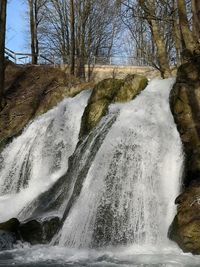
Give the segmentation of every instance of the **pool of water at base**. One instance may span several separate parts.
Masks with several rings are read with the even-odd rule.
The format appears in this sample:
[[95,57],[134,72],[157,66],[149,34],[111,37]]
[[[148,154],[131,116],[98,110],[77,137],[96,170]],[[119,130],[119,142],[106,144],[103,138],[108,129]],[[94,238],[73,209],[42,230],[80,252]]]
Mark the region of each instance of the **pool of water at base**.
[[0,266],[7,267],[15,266],[16,267],[62,267],[64,266],[79,267],[83,266],[88,267],[156,267],[200,267],[200,256],[194,256],[189,253],[183,253],[176,247],[154,249],[154,248],[135,247],[135,246],[126,247],[110,248],[98,250],[74,249],[64,247],[36,246],[29,247],[28,245],[25,247],[19,248],[19,247],[12,250],[0,252]]

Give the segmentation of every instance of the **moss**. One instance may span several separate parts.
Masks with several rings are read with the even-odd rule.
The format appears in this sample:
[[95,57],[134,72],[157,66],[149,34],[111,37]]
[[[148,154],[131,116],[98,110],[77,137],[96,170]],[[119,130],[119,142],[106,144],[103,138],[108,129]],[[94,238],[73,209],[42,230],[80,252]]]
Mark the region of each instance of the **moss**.
[[148,83],[147,77],[139,75],[135,74],[136,75],[128,75],[126,78],[124,83],[121,87],[114,99],[115,102],[126,102],[131,100],[138,95],[141,91],[145,89]]
[[129,75],[124,79],[106,79],[100,82],[94,87],[93,91],[83,115],[82,120],[80,133],[80,137],[86,135],[95,127],[102,117],[107,113],[109,105],[114,102],[126,102],[131,100],[141,92],[146,86],[148,82],[147,78],[143,76],[137,75]]
[[111,103],[119,90],[124,83],[124,80],[112,79],[105,79],[97,84],[94,88],[93,91],[83,115],[82,120],[80,133],[80,137],[81,137],[89,133],[91,129],[95,127],[100,120],[107,112],[109,104]]

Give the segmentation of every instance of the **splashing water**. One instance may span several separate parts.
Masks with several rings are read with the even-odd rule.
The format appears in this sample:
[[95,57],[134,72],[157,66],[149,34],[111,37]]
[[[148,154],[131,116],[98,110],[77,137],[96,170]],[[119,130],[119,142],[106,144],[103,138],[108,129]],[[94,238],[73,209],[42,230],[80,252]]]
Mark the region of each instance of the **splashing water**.
[[[37,204],[36,210],[40,209],[44,199],[49,203],[44,209],[51,209],[57,196],[61,196],[60,204],[64,213],[64,225],[52,241],[51,245],[57,244],[59,246],[38,246],[18,248],[9,252],[0,252],[0,260],[6,267],[14,263],[26,266],[66,266],[150,266],[154,267],[191,266],[199,266],[199,259],[187,254],[183,255],[177,247],[172,245],[167,239],[167,230],[173,218],[175,209],[174,200],[178,194],[182,172],[183,156],[180,138],[170,111],[168,98],[174,79],[167,80],[153,80],[143,92],[134,100],[124,104],[115,104],[111,105],[108,113],[91,133],[75,147],[77,143],[81,117],[89,96],[89,92],[84,92],[72,99],[65,100],[54,109],[40,117],[27,127],[21,136],[15,139],[2,153],[3,165],[0,171],[0,189],[1,193],[0,202],[0,218],[7,218],[14,216],[24,207],[24,216],[28,215],[26,207],[31,207],[29,215],[34,217],[34,211],[30,203],[34,198]],[[5,205],[14,204],[10,211],[5,210]],[[73,153],[68,167],[68,157]],[[56,196],[51,195],[52,191]]]
[[179,188],[179,179],[181,174],[183,158],[180,138],[171,114],[168,101],[170,91],[174,80],[170,79],[159,81],[154,80],[149,85],[135,100],[125,104],[115,104],[111,106],[110,113],[119,113],[115,123],[111,127],[93,161],[85,179],[80,195],[71,208],[62,229],[56,239],[59,244],[71,247],[101,247],[109,245],[129,244],[148,245],[160,245],[167,242],[167,230],[173,217],[174,209],[174,200],[178,194]]
[[[23,133],[4,149],[0,156],[1,160],[0,175],[0,214],[1,220],[5,220],[17,215],[18,212],[30,201],[42,192],[44,191],[62,175],[65,173],[68,167],[68,158],[73,152],[77,144],[81,118],[91,92],[86,91],[73,98],[68,98],[62,101],[59,105],[43,115],[39,117],[27,126]],[[9,209],[5,210],[5,206],[9,205]]]

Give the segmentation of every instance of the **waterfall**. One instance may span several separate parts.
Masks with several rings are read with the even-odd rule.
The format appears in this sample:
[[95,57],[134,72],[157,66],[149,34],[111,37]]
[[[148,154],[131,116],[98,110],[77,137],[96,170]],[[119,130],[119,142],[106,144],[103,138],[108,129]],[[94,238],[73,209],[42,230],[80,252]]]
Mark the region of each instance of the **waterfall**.
[[[169,107],[169,94],[175,79],[153,80],[142,93],[130,102],[121,104],[117,103],[110,105],[109,112],[87,136],[78,142],[78,137],[82,115],[90,94],[87,90],[74,97],[66,99],[53,109],[35,120],[27,126],[23,133],[4,149],[0,156],[1,163],[0,172],[0,215],[2,221],[17,215],[21,219],[44,217],[48,215],[62,215],[62,226],[50,244],[75,248],[89,248],[131,244],[159,246],[168,242],[167,237],[168,228],[173,218],[175,209],[174,200],[178,194],[182,172],[183,155],[181,141]],[[5,210],[5,206],[9,206],[9,210]]]
[[169,107],[169,93],[174,82],[173,78],[166,80],[153,80],[143,92],[134,100],[124,104],[115,104],[111,105],[108,117],[116,113],[116,120],[111,126],[100,147],[95,155],[82,184],[80,194],[75,197],[73,202],[67,209],[66,219],[62,228],[52,243],[57,243],[62,246],[75,247],[98,247],[121,244],[158,245],[167,242],[167,230],[173,218],[175,206],[174,201],[179,191],[180,178],[182,170],[183,155],[180,138]]
[[[5,220],[17,215],[20,210],[24,207],[32,200],[45,191],[59,178],[67,171],[68,165],[68,158],[73,152],[77,144],[80,127],[81,118],[91,92],[87,91],[84,91],[73,98],[67,98],[64,100],[57,106],[45,114],[40,116],[28,125],[20,136],[14,139],[3,151],[0,156],[1,165],[0,166],[0,214],[1,220]],[[5,210],[5,206],[9,206],[9,209]]]

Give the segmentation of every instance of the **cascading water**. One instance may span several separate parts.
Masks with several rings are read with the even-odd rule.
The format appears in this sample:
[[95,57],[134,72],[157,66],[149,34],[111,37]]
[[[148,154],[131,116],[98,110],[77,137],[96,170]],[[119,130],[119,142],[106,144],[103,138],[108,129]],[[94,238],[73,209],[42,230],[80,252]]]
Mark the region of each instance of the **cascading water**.
[[[174,79],[166,80],[153,80],[143,92],[134,100],[124,104],[112,104],[108,112],[86,138],[78,142],[78,138],[81,116],[86,105],[89,93],[84,92],[72,99],[65,100],[56,108],[37,119],[29,125],[22,135],[14,140],[2,153],[3,166],[0,172],[0,189],[2,196],[0,200],[0,216],[2,220],[16,215],[20,210],[19,218],[32,218],[46,214],[59,212],[62,216],[63,225],[50,244],[58,246],[39,246],[14,250],[8,257],[20,264],[37,263],[47,262],[53,266],[63,266],[63,261],[71,266],[148,266],[167,267],[176,266],[171,261],[181,263],[177,266],[190,266],[186,263],[194,262],[194,266],[199,266],[199,261],[188,256],[183,257],[178,249],[173,247],[170,251],[177,253],[172,255],[167,252],[166,257],[162,256],[161,246],[168,252],[167,232],[174,215],[174,200],[179,193],[180,179],[182,172],[183,156],[180,138],[169,107],[169,95]],[[10,212],[5,211],[4,206],[15,201],[14,209]],[[5,254],[0,254],[0,261],[5,259]],[[97,247],[102,249],[97,250],[91,249]],[[68,158],[73,153],[68,163]],[[9,258],[5,265],[10,262]]]
[[[0,171],[0,215],[2,221],[18,215],[16,214],[30,201],[51,186],[59,177],[65,173],[68,167],[68,158],[73,152],[77,144],[80,127],[81,118],[91,92],[86,91],[73,98],[68,98],[64,100],[56,107],[38,118],[28,125],[22,134],[6,147],[0,156],[1,160]],[[5,210],[5,206],[9,205],[9,209]]]
[[174,80],[152,81],[146,89],[134,100],[125,104],[115,104],[110,107],[110,114],[119,113],[115,123],[111,127],[95,157],[84,181],[79,197],[72,206],[61,230],[56,239],[59,244],[72,247],[102,247],[106,245],[129,244],[133,243],[142,245],[147,244],[159,245],[167,240],[167,230],[173,217],[174,200],[178,194],[182,162],[183,161],[181,143],[179,136],[170,111],[168,100],[170,90]]

